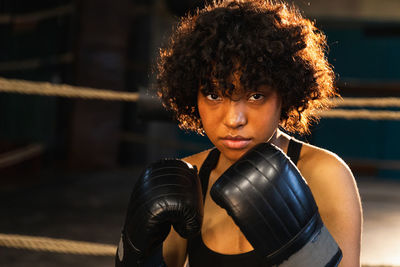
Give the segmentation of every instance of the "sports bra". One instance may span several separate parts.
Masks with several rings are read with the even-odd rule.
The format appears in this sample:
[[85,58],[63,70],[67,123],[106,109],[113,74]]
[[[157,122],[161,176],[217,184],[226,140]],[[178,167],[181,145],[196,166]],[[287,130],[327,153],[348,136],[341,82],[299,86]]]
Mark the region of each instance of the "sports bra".
[[[212,267],[241,267],[245,266],[258,267],[262,267],[261,260],[254,250],[245,253],[228,255],[229,254],[221,254],[210,249],[204,244],[201,233],[188,240],[188,244],[187,248],[190,267],[205,267],[203,266]],[[210,173],[217,165],[220,153],[215,147],[209,153],[202,165],[199,171],[199,177],[201,181],[203,197],[204,202],[206,195]],[[297,165],[303,143],[291,137],[288,148],[287,155],[293,163]]]

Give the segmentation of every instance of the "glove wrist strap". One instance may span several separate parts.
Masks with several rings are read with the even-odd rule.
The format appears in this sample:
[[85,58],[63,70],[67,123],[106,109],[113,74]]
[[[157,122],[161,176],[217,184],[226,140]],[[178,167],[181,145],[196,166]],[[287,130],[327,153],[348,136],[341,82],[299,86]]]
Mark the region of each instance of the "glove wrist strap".
[[318,233],[323,225],[323,223],[317,210],[311,219],[301,232],[300,232],[289,242],[284,246],[278,250],[270,254],[266,258],[266,262],[271,265],[280,263],[288,258],[293,254],[300,250],[309,240],[313,238],[313,237],[310,238],[311,233]]

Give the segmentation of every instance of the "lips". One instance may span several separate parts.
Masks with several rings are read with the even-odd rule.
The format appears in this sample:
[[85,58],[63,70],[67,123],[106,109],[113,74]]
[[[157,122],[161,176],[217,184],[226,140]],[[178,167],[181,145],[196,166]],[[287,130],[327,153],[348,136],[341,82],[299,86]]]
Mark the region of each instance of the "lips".
[[226,147],[230,149],[243,149],[248,146],[248,145],[251,141],[251,138],[247,138],[240,136],[228,136],[221,138],[222,144]]

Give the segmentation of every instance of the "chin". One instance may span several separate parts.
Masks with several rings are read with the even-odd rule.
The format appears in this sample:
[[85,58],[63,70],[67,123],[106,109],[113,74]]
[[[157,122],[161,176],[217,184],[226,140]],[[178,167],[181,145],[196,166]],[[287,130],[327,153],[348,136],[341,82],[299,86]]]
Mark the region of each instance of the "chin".
[[229,161],[234,162],[235,162],[243,156],[249,149],[244,149],[242,150],[235,150],[223,151],[225,156]]

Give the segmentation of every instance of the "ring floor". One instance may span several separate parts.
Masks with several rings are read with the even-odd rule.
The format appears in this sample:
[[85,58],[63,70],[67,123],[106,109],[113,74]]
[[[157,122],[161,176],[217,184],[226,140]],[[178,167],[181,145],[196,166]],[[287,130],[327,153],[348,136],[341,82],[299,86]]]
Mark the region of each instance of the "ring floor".
[[[129,197],[135,178],[140,173],[140,169],[132,169],[79,173],[59,173],[48,171],[35,178],[35,183],[13,186],[0,186],[0,209],[2,216],[0,223],[0,233],[42,237],[58,238],[79,241],[83,241],[114,245],[118,242],[120,228],[123,222]],[[362,249],[362,266],[400,266],[400,180],[396,181],[382,180],[361,177],[357,179],[363,205],[364,215],[364,223]],[[4,247],[0,247],[0,266],[9,267],[23,267],[27,266],[46,267],[54,266],[63,267],[69,266],[104,267],[114,266],[114,260],[112,256],[96,256],[46,252],[33,250]]]

